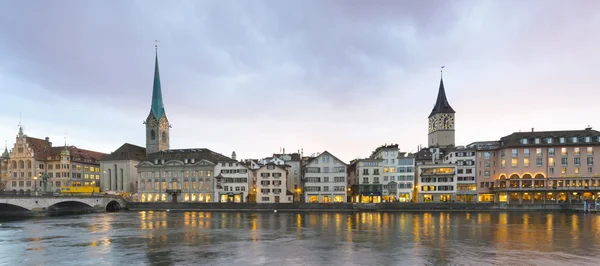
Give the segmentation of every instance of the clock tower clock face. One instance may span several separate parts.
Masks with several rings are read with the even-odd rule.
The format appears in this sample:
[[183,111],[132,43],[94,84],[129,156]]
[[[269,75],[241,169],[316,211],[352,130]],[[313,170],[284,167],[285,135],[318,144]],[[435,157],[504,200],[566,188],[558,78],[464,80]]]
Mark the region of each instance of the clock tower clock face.
[[452,114],[441,114],[440,117],[439,122],[440,124],[439,128],[442,129],[453,129],[454,127],[454,118]]

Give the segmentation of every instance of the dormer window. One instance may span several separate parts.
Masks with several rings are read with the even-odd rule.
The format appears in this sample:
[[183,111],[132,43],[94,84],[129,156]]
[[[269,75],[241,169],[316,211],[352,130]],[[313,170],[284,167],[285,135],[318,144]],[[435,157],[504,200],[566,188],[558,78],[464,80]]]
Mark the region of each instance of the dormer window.
[[587,136],[589,137],[585,137],[585,142],[587,143],[591,142],[591,137]]
[[541,139],[539,138],[535,138],[535,144],[540,144],[541,143]]
[[188,158],[184,159],[184,163],[187,164],[188,164],[188,159],[186,159]]
[[553,142],[553,138],[549,137],[546,139],[547,143],[548,144],[552,144]]
[[189,163],[193,163],[191,164],[195,163],[195,159],[193,158],[189,159],[192,161]]
[[565,137],[560,137],[559,142],[561,143],[565,143]]
[[522,139],[521,140],[521,144],[528,144],[528,139],[524,138]]
[[572,141],[573,143],[577,143],[578,141],[578,137],[572,137]]
[[159,163],[159,160],[157,159],[155,159],[154,162],[155,165]]
[[161,162],[161,164],[164,164],[165,163],[165,159],[162,159]]

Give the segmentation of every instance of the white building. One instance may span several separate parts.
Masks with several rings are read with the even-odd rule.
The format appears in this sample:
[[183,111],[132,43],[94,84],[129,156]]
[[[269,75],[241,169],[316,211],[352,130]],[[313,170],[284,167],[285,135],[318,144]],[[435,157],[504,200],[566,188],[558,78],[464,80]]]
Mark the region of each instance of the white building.
[[347,170],[348,176],[348,182],[350,186],[350,201],[356,203],[380,203],[382,199],[382,195],[383,187],[381,183],[381,173],[383,172],[382,159],[356,159],[358,160],[353,160]]
[[142,161],[143,161],[146,155],[146,149],[142,147],[127,143],[125,143],[115,151],[103,158],[100,162],[100,167],[102,174],[100,180],[102,191],[109,191],[120,192],[137,193],[139,184],[137,170],[136,166]]
[[256,185],[256,203],[292,203],[293,194],[286,190],[287,186],[286,182],[288,173],[289,166],[285,165],[277,165],[273,163],[269,163],[265,165],[262,165],[259,169],[255,170],[255,177],[257,178]]
[[235,160],[235,151],[232,156],[232,160],[225,160],[217,161],[215,168],[215,192],[220,202],[225,203],[230,202],[239,203],[248,202],[249,189],[250,181],[252,177],[251,172],[247,166]]
[[444,156],[444,164],[452,164],[456,165],[456,181],[457,183],[456,188],[457,192],[456,201],[461,202],[477,202],[476,169],[476,155],[475,148],[469,148],[461,146],[452,149],[448,149],[448,153]]
[[383,179],[380,181],[383,187],[382,196],[382,202],[409,202],[412,198],[414,174],[414,159],[405,157],[405,153],[400,152],[397,144],[392,144],[390,145],[384,145],[379,147],[372,153],[371,158],[376,159],[381,159],[382,163]]
[[284,165],[284,164],[289,166],[289,173],[287,179],[287,190],[294,193],[294,201],[297,202],[301,200],[302,191],[301,172],[301,159],[302,157],[300,153],[296,153],[286,154],[284,148],[283,151],[285,153],[279,154],[273,154],[273,156],[259,160],[258,163],[262,165],[269,163],[273,163],[277,165]]
[[416,179],[418,183],[417,188],[418,198],[418,202],[452,202],[456,201],[457,186],[456,173],[456,164],[444,164],[443,161],[445,149],[439,148],[431,148],[429,149],[424,149],[418,152],[417,169],[418,167]]
[[346,175],[347,164],[337,158],[328,152],[326,151],[309,161],[304,172],[304,188],[305,202],[314,203],[340,203],[347,202],[347,196],[346,192],[347,186]]

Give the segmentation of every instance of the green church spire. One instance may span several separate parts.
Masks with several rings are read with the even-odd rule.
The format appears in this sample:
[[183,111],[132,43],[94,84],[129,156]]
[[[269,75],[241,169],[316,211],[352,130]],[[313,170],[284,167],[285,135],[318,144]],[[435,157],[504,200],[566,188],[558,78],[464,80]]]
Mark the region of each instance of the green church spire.
[[157,50],[157,46],[155,46],[156,51],[155,60],[155,67],[153,87],[151,110],[152,114],[153,113],[157,120],[161,120],[160,119],[164,114],[164,107],[162,97],[161,85],[160,81],[158,61]]

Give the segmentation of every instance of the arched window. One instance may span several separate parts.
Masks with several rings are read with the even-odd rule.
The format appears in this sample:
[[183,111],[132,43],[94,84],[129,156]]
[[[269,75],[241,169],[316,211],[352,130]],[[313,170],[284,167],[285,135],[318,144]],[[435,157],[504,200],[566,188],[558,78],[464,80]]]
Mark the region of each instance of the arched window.
[[32,168],[32,162],[31,161],[27,161],[27,168],[30,169]]
[[25,168],[24,165],[24,161],[20,160],[22,161],[19,161],[19,169],[24,169]]
[[164,130],[162,133],[162,142],[165,143],[166,143],[167,138],[166,133]]
[[17,169],[17,162],[16,161],[12,161],[11,169],[12,168],[13,169]]
[[155,140],[156,138],[156,134],[154,130],[151,130],[150,134],[150,138],[151,140]]

